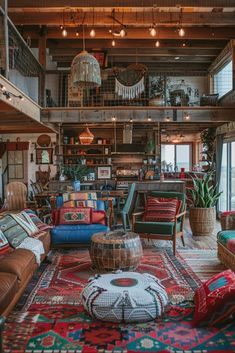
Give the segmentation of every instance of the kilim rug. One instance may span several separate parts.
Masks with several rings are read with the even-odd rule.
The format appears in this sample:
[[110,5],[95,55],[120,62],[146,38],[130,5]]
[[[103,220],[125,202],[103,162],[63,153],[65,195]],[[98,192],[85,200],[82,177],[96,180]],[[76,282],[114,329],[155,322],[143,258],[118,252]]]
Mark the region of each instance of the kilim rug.
[[88,252],[79,250],[61,250],[50,252],[50,262],[43,264],[35,275],[17,306],[8,319],[4,333],[4,353],[120,353],[154,352],[169,353],[216,353],[220,352],[229,353],[235,352],[235,323],[229,322],[219,327],[203,328],[193,328],[191,323],[194,309],[192,299],[195,288],[200,285],[200,281],[180,255],[173,257],[171,250],[148,250],[144,250],[144,256],[138,271],[142,273],[147,272],[160,278],[169,295],[170,301],[164,316],[160,319],[146,323],[132,324],[119,324],[105,323],[93,320],[87,315],[80,303],[80,294],[89,277],[95,274],[92,270]]
[[201,281],[205,281],[210,278],[216,274],[225,270],[226,268],[219,260],[217,254],[217,250],[180,250],[179,253],[191,268],[195,274],[199,277]]

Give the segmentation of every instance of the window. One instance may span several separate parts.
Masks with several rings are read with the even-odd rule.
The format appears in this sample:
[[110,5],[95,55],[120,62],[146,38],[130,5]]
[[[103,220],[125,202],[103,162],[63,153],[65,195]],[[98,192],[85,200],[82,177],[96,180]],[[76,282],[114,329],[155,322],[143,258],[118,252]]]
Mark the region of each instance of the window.
[[235,141],[231,142],[227,142],[223,144],[222,160],[221,169],[220,187],[220,191],[224,191],[220,197],[219,202],[219,211],[223,212],[229,210],[235,210]]
[[221,97],[225,95],[228,92],[232,90],[232,60],[231,60],[221,69],[214,75],[214,93],[219,93],[219,97]]
[[174,171],[177,167],[179,172],[181,168],[185,168],[185,172],[191,170],[192,158],[191,159],[192,151],[191,144],[162,144],[161,147],[161,162],[165,161],[166,164],[172,163],[172,170]]

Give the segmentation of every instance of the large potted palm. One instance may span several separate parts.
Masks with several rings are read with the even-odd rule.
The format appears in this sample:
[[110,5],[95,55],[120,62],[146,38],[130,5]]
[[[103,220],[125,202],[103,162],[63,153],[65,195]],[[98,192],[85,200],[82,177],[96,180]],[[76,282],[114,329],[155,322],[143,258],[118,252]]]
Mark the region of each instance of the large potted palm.
[[189,199],[190,206],[189,213],[189,220],[193,235],[196,236],[205,236],[213,234],[216,218],[216,213],[215,206],[222,192],[217,192],[217,185],[214,184],[213,179],[213,173],[209,173],[205,174],[203,178],[193,177],[193,188],[188,190],[191,196]]

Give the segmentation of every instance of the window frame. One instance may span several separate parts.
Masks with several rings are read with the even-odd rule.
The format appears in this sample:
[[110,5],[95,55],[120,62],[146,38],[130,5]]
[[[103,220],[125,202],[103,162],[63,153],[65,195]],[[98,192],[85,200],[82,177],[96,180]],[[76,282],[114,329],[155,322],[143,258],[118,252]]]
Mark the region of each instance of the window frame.
[[[174,147],[174,165],[173,167],[174,171],[177,164],[177,155],[176,150],[177,146],[184,145],[188,145],[189,147],[189,171],[192,171],[193,159],[193,143],[187,142],[178,143],[174,143],[168,142],[170,143],[165,142],[160,144],[162,145],[160,146],[165,145],[173,145]],[[161,154],[161,164],[162,162],[162,152]]]

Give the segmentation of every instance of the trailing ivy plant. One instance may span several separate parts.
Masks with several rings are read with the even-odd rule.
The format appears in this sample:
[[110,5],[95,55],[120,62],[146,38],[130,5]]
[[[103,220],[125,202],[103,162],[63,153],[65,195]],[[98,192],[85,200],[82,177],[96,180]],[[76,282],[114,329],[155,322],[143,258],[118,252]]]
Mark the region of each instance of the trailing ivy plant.
[[206,173],[203,178],[193,177],[192,176],[193,184],[193,189],[188,189],[188,190],[191,195],[192,199],[188,201],[190,201],[192,207],[201,208],[210,208],[215,206],[219,198],[222,193],[217,191],[217,184],[213,184],[213,174],[215,173]]

